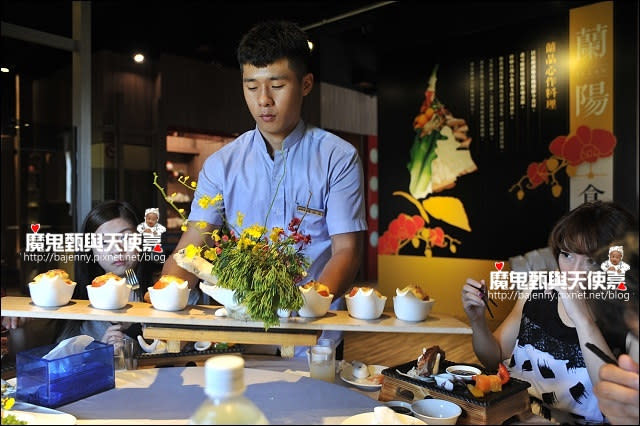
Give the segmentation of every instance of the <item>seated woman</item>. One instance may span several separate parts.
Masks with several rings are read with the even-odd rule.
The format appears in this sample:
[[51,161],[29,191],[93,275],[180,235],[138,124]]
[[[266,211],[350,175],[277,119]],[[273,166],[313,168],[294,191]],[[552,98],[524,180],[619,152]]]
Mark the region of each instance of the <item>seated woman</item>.
[[[152,265],[146,262],[138,262],[138,253],[132,248],[125,252],[125,244],[114,244],[110,250],[104,250],[92,249],[90,262],[80,262],[76,264],[76,279],[77,285],[74,291],[73,299],[88,299],[86,286],[92,283],[95,278],[110,272],[121,277],[125,277],[125,271],[130,268],[135,270],[141,287],[137,290],[131,292],[129,301],[142,301],[141,296],[152,283]],[[133,207],[126,202],[112,200],[101,203],[91,210],[85,219],[82,228],[83,234],[120,234],[135,233],[138,220]],[[128,323],[113,323],[102,321],[67,321],[57,340],[62,340],[66,338],[82,334],[89,335],[105,343],[113,344],[119,342],[126,334],[134,338],[141,333],[140,325]]]
[[[29,348],[48,344],[81,334],[91,335],[94,339],[110,344],[119,343],[125,334],[135,338],[141,331],[139,324],[119,324],[101,321],[81,321],[47,320],[47,336],[43,338],[37,331],[43,327],[43,320],[26,318],[2,317],[2,325],[9,329],[18,329],[15,337],[21,337],[13,343],[12,352],[18,352]],[[92,249],[90,262],[76,262],[76,273],[75,280],[77,284],[74,290],[73,299],[89,299],[86,288],[96,277],[111,272],[123,278],[126,269],[131,268],[135,270],[141,285],[139,290],[131,292],[130,301],[142,301],[141,295],[152,282],[153,265],[148,262],[139,262],[136,251],[127,252],[114,246],[113,250],[107,251]],[[137,218],[133,208],[129,203],[118,201],[106,201],[93,208],[86,217],[81,230],[84,234],[127,233],[136,233]]]
[[567,272],[567,282],[522,294],[502,324],[492,334],[484,315],[485,305],[483,300],[484,282],[468,279],[462,290],[462,303],[473,330],[472,339],[474,350],[478,358],[487,368],[494,369],[505,359],[509,359],[508,366],[512,376],[532,383],[529,392],[539,405],[541,415],[562,423],[603,422],[604,418],[593,392],[593,385],[599,382],[598,371],[603,364],[602,360],[585,347],[589,341],[612,355],[607,342],[596,324],[593,313],[584,297],[578,297],[577,292],[583,290],[569,290],[575,272],[598,271],[600,265],[594,256],[599,248],[608,245],[636,226],[636,220],[630,213],[613,203],[595,202],[581,205],[560,219],[552,230],[549,240],[561,272]]

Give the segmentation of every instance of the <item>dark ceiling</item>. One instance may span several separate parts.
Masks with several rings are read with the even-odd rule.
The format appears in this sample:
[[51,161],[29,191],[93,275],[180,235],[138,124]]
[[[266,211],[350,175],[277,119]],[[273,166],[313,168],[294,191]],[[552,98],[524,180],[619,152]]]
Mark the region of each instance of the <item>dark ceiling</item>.
[[[235,50],[240,37],[257,22],[273,19],[284,19],[293,21],[304,27],[383,3],[389,4],[309,29],[307,33],[316,46],[316,70],[322,80],[375,93],[378,65],[384,54],[409,40],[427,44],[437,42],[446,43],[449,39],[487,30],[513,25],[535,18],[566,13],[569,9],[593,1],[468,1],[450,0],[434,2],[402,1],[398,2],[352,1],[331,2],[291,1],[232,2],[194,1],[171,2],[161,1],[92,1],[92,49],[96,51],[105,49],[126,54],[141,50],[152,60],[162,54],[173,54],[197,59],[207,63],[236,67]],[[64,36],[71,37],[71,2],[51,1],[45,2],[2,0],[2,21],[9,22]],[[17,62],[21,44],[3,39],[3,64],[10,59]],[[40,50],[35,53],[23,53],[21,63],[26,68]],[[64,61],[68,61],[67,56],[58,54]]]

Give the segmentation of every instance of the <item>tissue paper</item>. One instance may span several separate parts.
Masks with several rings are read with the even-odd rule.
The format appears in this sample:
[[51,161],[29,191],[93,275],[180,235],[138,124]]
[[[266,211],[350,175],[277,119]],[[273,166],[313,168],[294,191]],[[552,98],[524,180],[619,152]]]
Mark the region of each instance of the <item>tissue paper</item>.
[[69,338],[62,341],[53,349],[41,358],[48,360],[52,360],[83,352],[90,343],[94,341],[93,337],[86,335],[82,335]]

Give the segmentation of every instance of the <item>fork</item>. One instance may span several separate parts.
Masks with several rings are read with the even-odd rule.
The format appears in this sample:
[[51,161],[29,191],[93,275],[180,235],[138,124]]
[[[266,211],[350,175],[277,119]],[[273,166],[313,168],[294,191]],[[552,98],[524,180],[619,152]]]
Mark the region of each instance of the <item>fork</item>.
[[136,274],[134,270],[130,268],[127,268],[125,272],[126,280],[129,285],[131,285],[131,290],[137,290],[140,288],[139,281]]

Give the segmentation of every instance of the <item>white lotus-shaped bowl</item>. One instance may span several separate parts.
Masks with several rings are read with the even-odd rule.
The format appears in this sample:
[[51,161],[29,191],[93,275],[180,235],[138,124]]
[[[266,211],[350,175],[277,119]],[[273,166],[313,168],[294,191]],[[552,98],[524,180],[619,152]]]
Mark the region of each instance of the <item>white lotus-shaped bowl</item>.
[[302,317],[321,317],[325,315],[329,309],[329,308],[334,296],[333,294],[329,294],[329,296],[321,296],[314,287],[304,288],[299,286],[304,302],[303,306],[299,309],[298,314]]
[[45,307],[54,307],[66,305],[71,300],[76,283],[69,284],[65,283],[64,279],[60,276],[50,277],[45,276],[38,281],[29,283],[29,288],[32,301],[38,306]]
[[229,317],[242,320],[252,320],[245,305],[234,301],[235,290],[226,289],[222,287],[201,282],[200,285],[200,289],[206,294],[210,296],[219,303],[224,306]]
[[428,316],[436,300],[432,299],[426,301],[418,298],[410,291],[401,291],[400,289],[396,289],[396,296],[393,297],[394,311],[397,318],[404,321],[409,321],[416,322],[425,320]]
[[184,309],[187,304],[190,291],[187,280],[180,283],[174,281],[170,282],[167,286],[161,289],[157,289],[152,287],[148,289],[151,302],[155,309],[166,311],[176,311]]
[[379,297],[371,287],[369,290],[365,291],[360,290],[353,296],[345,295],[348,313],[354,318],[366,320],[376,319],[380,317],[383,311],[387,297],[385,296]]
[[124,278],[118,279],[110,278],[105,284],[99,287],[94,287],[91,285],[87,285],[87,291],[91,305],[95,308],[109,310],[122,308],[128,303],[131,288],[126,282]]

